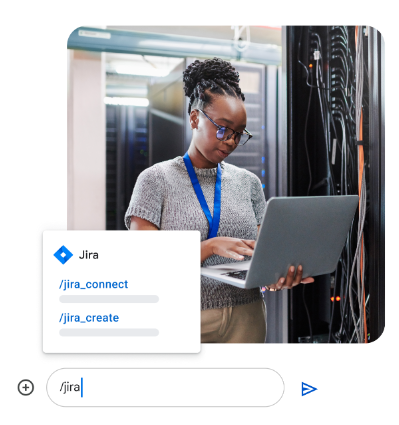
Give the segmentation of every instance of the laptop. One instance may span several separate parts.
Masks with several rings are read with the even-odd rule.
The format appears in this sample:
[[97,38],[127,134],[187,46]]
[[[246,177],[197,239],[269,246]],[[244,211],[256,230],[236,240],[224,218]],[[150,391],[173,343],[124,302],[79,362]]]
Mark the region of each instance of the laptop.
[[303,268],[303,278],[332,273],[335,270],[353,220],[360,199],[356,194],[345,196],[297,197],[286,197],[270,198],[267,203],[265,213],[257,240],[254,252],[251,260],[205,267],[201,268],[201,275],[242,288],[250,289],[256,287],[267,286],[277,282],[281,277],[286,277],[289,267],[293,265],[296,267],[301,264]]

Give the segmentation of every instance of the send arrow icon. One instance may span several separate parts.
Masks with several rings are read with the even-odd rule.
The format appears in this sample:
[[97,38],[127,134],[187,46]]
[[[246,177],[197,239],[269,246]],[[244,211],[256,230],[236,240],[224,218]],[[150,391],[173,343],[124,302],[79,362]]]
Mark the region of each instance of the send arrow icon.
[[317,390],[317,388],[311,386],[303,382],[302,383],[302,396],[306,395]]

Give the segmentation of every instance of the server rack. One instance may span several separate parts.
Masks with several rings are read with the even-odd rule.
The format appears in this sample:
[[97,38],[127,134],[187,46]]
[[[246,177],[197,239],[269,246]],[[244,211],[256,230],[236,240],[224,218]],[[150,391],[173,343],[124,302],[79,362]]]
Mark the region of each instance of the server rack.
[[148,116],[147,108],[143,107],[120,105],[107,105],[106,110],[106,230],[120,230],[125,229],[124,219],[125,213],[128,207],[134,185],[138,176],[144,169],[148,167],[148,138],[147,136]]
[[182,74],[185,68],[185,63],[183,60],[167,77],[158,78],[153,81],[148,88],[149,108],[148,128],[149,130],[149,165],[151,165],[183,155],[185,151],[185,130],[186,122],[185,118],[183,82]]
[[[339,195],[348,189],[337,176],[341,175],[341,164],[337,158],[344,145],[342,138],[343,130],[334,128],[334,114],[338,114],[345,124],[350,137],[347,143],[352,152],[353,165],[358,166],[360,145],[364,154],[367,206],[364,230],[364,256],[365,271],[363,278],[365,287],[364,308],[368,333],[366,341],[375,341],[381,334],[384,327],[385,262],[384,241],[385,224],[384,153],[384,82],[382,69],[384,56],[384,46],[379,32],[368,26],[361,34],[363,45],[362,54],[364,59],[363,110],[363,138],[356,141],[355,128],[348,103],[356,93],[358,75],[354,76],[352,88],[345,78],[345,73],[339,70],[340,66],[353,70],[356,64],[350,62],[356,49],[355,39],[360,40],[356,27],[286,27],[286,42],[284,46],[286,84],[287,90],[286,102],[287,134],[286,188],[288,196],[305,196],[309,190],[309,166],[313,180],[308,194],[312,196]],[[342,334],[342,320],[351,320],[349,316],[343,319],[342,303],[348,303],[348,292],[338,298],[347,271],[340,260],[335,274],[317,277],[315,283],[294,288],[289,294],[288,307],[289,313],[288,342],[341,342]],[[320,81],[309,80],[315,61],[316,53],[321,45],[323,50],[323,69],[325,98],[319,94]],[[324,129],[321,102],[325,102],[324,113],[328,112],[328,127]],[[351,338],[342,342],[356,342],[355,330]],[[306,136],[305,131],[306,115],[308,115],[308,124]],[[309,165],[307,163],[306,145],[309,151]],[[359,175],[355,173],[354,182],[356,186]],[[358,213],[353,226],[360,220]],[[309,335],[312,328],[313,338]]]

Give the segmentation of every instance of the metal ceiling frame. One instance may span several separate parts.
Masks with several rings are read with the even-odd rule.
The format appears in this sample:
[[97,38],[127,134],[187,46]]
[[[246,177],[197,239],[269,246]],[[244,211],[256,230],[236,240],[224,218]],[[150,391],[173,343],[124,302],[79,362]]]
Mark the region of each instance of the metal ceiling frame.
[[216,39],[188,36],[184,36],[104,29],[88,27],[79,27],[72,32],[68,39],[67,48],[71,49],[91,51],[171,57],[196,57],[202,59],[217,57],[224,59],[242,61],[267,65],[280,65],[282,61],[282,50],[280,46],[269,44],[250,43],[246,50],[240,52],[235,48],[233,40]]

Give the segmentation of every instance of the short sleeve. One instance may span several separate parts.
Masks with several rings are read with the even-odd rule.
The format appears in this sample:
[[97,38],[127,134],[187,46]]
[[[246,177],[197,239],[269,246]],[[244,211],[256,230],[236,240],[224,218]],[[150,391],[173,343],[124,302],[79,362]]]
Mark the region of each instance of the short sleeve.
[[261,182],[259,178],[255,175],[253,175],[252,183],[251,196],[252,204],[255,215],[257,221],[257,225],[261,224],[264,214],[266,206],[266,202]]
[[157,169],[157,164],[143,171],[139,176],[134,187],[130,203],[125,215],[125,224],[128,230],[130,226],[131,217],[134,216],[147,220],[160,228],[163,199],[163,185]]

